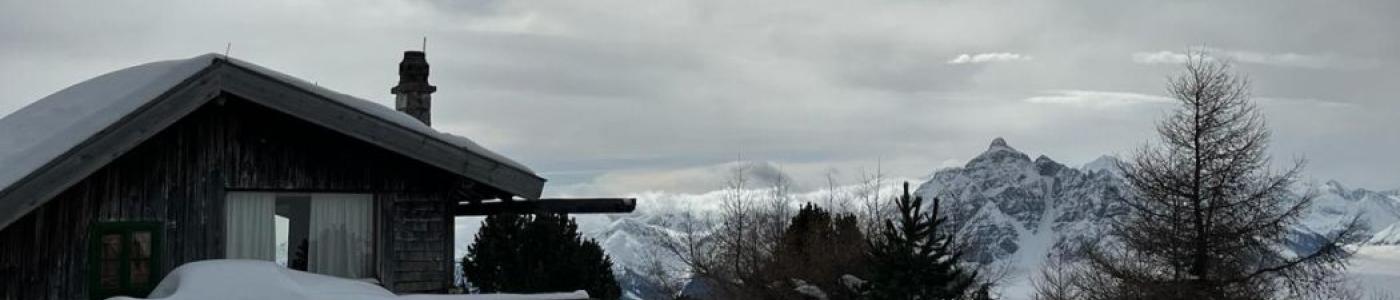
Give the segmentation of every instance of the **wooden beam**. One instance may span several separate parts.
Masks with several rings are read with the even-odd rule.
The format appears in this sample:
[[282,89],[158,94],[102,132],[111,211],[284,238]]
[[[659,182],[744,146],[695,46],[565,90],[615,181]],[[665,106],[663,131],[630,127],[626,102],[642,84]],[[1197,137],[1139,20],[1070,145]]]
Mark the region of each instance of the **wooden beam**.
[[478,204],[460,203],[454,207],[454,215],[459,216],[479,216],[499,214],[529,214],[552,213],[586,214],[593,213],[629,213],[635,210],[636,202],[635,198],[581,198],[577,199],[549,199],[483,202]]

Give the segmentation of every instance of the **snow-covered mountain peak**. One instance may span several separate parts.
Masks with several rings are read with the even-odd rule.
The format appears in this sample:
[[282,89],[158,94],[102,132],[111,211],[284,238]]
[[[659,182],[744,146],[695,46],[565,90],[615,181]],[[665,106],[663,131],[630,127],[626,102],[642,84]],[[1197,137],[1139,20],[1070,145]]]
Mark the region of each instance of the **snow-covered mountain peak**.
[[[1102,238],[1114,220],[1129,211],[1122,200],[1130,191],[1117,167],[1121,159],[1106,154],[1078,167],[1066,166],[1045,155],[1032,158],[1008,145],[1003,138],[995,138],[986,150],[961,167],[943,168],[930,175],[913,193],[926,199],[941,198],[941,211],[970,247],[963,259],[997,268],[1005,266],[1011,276],[1021,279],[1007,285],[1029,287],[1028,279],[1048,255],[1069,253],[1076,246]],[[660,265],[682,277],[685,266],[660,243],[678,241],[686,230],[698,230],[699,234],[709,234],[713,213],[726,192],[714,191],[700,194],[673,194],[657,192],[636,195],[640,203],[653,203],[631,215],[599,220],[586,234],[600,242],[614,261],[624,287],[634,299],[669,298],[649,283],[651,268]],[[1294,186],[1293,196],[1316,193],[1312,207],[1293,231],[1297,238],[1289,248],[1308,247],[1320,237],[1335,232],[1341,224],[1358,215],[1370,229],[1362,234],[1372,244],[1400,245],[1400,190],[1374,191],[1351,187],[1335,181],[1308,181]],[[823,192],[795,195],[797,202],[825,203],[833,195],[855,195],[864,185],[853,185]],[[898,195],[900,189],[891,184],[880,195]]]
[[986,151],[969,161],[965,168],[973,168],[986,167],[990,165],[1002,165],[1007,164],[1020,165],[1024,165],[1031,162],[1030,158],[1025,154],[1007,145],[1003,138],[998,137],[994,139]]
[[1009,147],[1005,141],[1002,137],[995,137],[991,143],[990,148],[1000,147],[1009,148]]
[[1325,191],[1330,192],[1340,193],[1344,193],[1351,190],[1340,182],[1336,180],[1328,180],[1324,185]]
[[986,152],[969,161],[966,167],[940,170],[918,188],[916,193],[927,198],[938,197],[946,200],[951,219],[975,245],[968,255],[969,260],[983,263],[1004,262],[1021,259],[1040,259],[1049,249],[1090,239],[1097,234],[1098,224],[1120,211],[1113,199],[1119,197],[1117,178],[1112,176],[1094,176],[1062,164],[1045,155],[1039,155],[1033,160],[1023,153],[1007,145],[1004,139],[996,138]]
[[1040,155],[1034,162],[1034,165],[1038,174],[1042,176],[1054,176],[1067,168],[1063,165],[1058,163],[1044,155]]
[[1121,174],[1121,170],[1117,167],[1120,161],[1117,157],[1109,155],[1103,155],[1083,165],[1080,169],[1086,173],[1103,172],[1107,172],[1111,174]]

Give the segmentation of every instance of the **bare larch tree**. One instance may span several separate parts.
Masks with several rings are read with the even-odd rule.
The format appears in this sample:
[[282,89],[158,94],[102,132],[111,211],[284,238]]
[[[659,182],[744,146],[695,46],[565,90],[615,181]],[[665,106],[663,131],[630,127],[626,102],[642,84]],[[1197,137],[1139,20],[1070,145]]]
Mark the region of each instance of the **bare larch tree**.
[[1304,164],[1301,159],[1282,171],[1273,170],[1267,148],[1270,136],[1263,117],[1251,100],[1249,80],[1231,71],[1230,63],[1211,58],[1206,52],[1194,51],[1184,65],[1185,71],[1169,80],[1168,91],[1181,105],[1157,126],[1161,144],[1143,147],[1132,160],[1119,164],[1131,192],[1123,201],[1130,209],[1129,214],[1115,222],[1106,241],[1084,248],[1085,270],[1069,277],[1072,287],[1086,292],[1079,295],[1092,299],[1258,299],[1327,297],[1316,293],[1338,282],[1349,254],[1343,245],[1356,240],[1360,223],[1353,217],[1338,232],[1326,233],[1316,247],[1299,250],[1285,246],[1293,227],[1308,210],[1317,193],[1294,194],[1289,191]]

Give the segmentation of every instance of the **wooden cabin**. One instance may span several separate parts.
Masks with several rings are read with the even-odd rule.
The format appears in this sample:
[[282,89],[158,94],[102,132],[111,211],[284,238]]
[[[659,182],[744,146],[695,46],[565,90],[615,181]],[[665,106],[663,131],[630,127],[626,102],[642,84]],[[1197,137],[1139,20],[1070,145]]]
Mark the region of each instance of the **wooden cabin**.
[[626,212],[635,207],[632,199],[539,199],[546,180],[523,165],[461,137],[430,128],[430,102],[436,88],[428,83],[428,65],[423,52],[407,51],[399,68],[400,82],[390,90],[397,97],[394,109],[335,92],[254,64],[213,54],[188,59],[150,63],[109,73],[69,87],[0,119],[0,299],[98,299],[116,295],[144,296],[173,268],[191,261],[226,258],[273,260],[283,252],[290,267],[348,278],[369,278],[397,293],[444,293],[453,281],[453,217],[464,215],[546,212]]

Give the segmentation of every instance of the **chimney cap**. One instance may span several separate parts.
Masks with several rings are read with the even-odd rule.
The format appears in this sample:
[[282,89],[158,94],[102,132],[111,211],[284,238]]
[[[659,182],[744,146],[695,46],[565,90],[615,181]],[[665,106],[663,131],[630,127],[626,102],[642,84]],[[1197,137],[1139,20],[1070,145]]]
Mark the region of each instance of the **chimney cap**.
[[426,60],[424,51],[404,51],[404,56],[402,60],[399,64],[399,84],[391,89],[391,93],[396,94],[412,92],[421,93],[432,93],[436,91],[436,87],[430,85],[428,81],[429,73],[429,65]]

